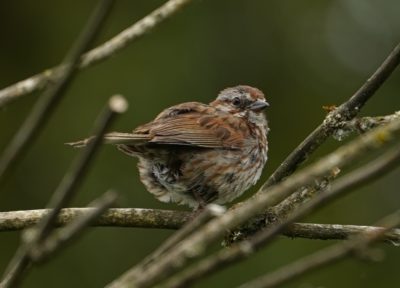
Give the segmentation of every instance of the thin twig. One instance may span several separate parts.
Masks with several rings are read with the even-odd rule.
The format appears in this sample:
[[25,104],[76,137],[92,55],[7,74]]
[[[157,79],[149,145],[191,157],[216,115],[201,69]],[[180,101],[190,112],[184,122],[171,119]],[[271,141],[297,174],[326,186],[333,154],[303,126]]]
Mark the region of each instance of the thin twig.
[[284,178],[293,173],[301,163],[305,161],[311,153],[315,151],[327,138],[331,136],[336,129],[338,124],[350,120],[355,117],[362,107],[387,79],[399,64],[400,60],[400,42],[380,66],[374,73],[358,90],[351,98],[336,109],[327,115],[322,124],[317,127],[280,165],[264,184],[258,193],[264,193],[271,186],[279,182]]
[[76,74],[81,55],[88,49],[99,32],[101,27],[108,15],[114,2],[113,0],[102,0],[96,8],[78,39],[68,53],[61,65],[64,69],[53,78],[53,85],[48,86],[41,97],[37,101],[32,110],[3,153],[0,159],[0,182],[5,176],[6,172],[8,172],[12,166],[15,166],[17,162],[23,155],[41,131],[44,125],[50,118],[57,105],[64,95],[69,85]]
[[[331,240],[346,240],[358,233],[379,230],[383,227],[366,226],[354,225],[330,224],[300,223],[291,223],[283,232],[284,235],[291,238],[304,238],[308,239]],[[387,243],[396,246],[400,246],[400,229],[393,229],[385,234],[385,238],[381,239]]]
[[126,100],[121,96],[115,94],[110,100],[106,108],[100,116],[95,124],[94,135],[99,135],[83,152],[71,169],[64,177],[52,196],[48,206],[51,209],[31,231],[28,231],[29,241],[22,244],[13,258],[7,268],[0,286],[2,288],[15,286],[20,279],[23,271],[27,268],[30,262],[30,253],[32,248],[42,244],[54,227],[54,223],[61,208],[68,204],[75,192],[77,187],[83,178],[86,172],[91,159],[93,159],[94,155],[102,140],[102,136],[108,128],[117,113],[123,113],[127,108]]
[[400,147],[395,147],[380,156],[375,160],[335,181],[332,185],[330,189],[317,195],[308,202],[294,210],[288,217],[273,225],[259,232],[252,237],[248,239],[233,245],[230,249],[222,250],[214,255],[208,257],[174,277],[165,286],[171,288],[186,287],[195,280],[212,274],[222,268],[246,258],[268,243],[279,233],[280,233],[293,222],[317,209],[357,187],[365,184],[383,175],[398,165],[400,158]]
[[[396,119],[387,125],[375,129],[363,135],[357,139],[345,145],[338,149],[333,153],[325,157],[301,171],[291,176],[290,178],[271,188],[269,193],[258,193],[257,197],[252,197],[234,209],[229,210],[223,215],[211,221],[205,225],[195,233],[180,243],[178,247],[171,249],[170,253],[158,261],[148,269],[139,277],[131,278],[129,271],[124,274],[113,282],[109,287],[148,287],[164,279],[186,264],[189,259],[197,257],[201,254],[204,249],[224,234],[226,230],[232,229],[248,220],[252,217],[264,211],[267,207],[275,205],[287,197],[297,189],[326,174],[333,168],[347,165],[366,153],[380,147],[386,142],[396,139],[400,131],[400,119]],[[172,260],[176,265],[170,265]]]
[[42,221],[38,224],[37,231],[39,238],[35,240],[39,242],[44,239],[52,228],[57,217],[61,209],[67,205],[74,195],[77,190],[76,189],[88,171],[88,167],[92,160],[102,141],[102,136],[108,129],[117,114],[124,113],[127,108],[127,102],[121,95],[115,95],[111,97],[107,106],[96,121],[93,135],[97,135],[92,143],[84,150],[82,154],[73,165],[69,172],[65,175],[58,187],[52,196],[48,206],[51,210]]
[[[89,206],[93,207],[90,212],[76,219],[70,223],[66,226],[58,230],[53,233],[48,237],[39,245],[33,246],[30,252],[30,258],[35,262],[41,262],[45,259],[49,259],[49,257],[62,248],[68,243],[78,236],[80,236],[82,231],[89,226],[93,222],[102,214],[115,202],[117,195],[114,191],[108,191],[101,196],[90,203]],[[29,241],[29,237],[24,241]]]
[[379,222],[378,226],[386,227],[378,231],[368,231],[356,236],[351,240],[331,246],[296,261],[252,281],[240,286],[240,288],[267,288],[276,287],[310,271],[321,268],[324,266],[329,265],[353,254],[358,255],[369,245],[378,240],[383,236],[385,232],[394,227],[400,225],[400,209],[394,213],[387,216]]
[[[105,60],[114,55],[125,47],[139,39],[161,23],[172,16],[186,5],[193,0],[170,0],[155,10],[151,13],[118,34],[106,42],[84,54],[81,58],[79,65],[79,69],[83,69]],[[62,66],[58,66],[44,71],[40,73],[18,82],[10,86],[0,90],[0,108],[10,102],[15,100],[36,90],[41,89],[51,83],[56,76],[62,71]]]

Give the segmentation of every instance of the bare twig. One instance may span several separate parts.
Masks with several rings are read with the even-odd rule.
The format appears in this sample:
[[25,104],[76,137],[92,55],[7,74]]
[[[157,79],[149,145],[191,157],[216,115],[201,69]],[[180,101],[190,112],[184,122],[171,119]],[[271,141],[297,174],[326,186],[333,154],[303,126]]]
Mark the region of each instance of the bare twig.
[[[80,59],[79,68],[83,69],[105,60],[112,56],[124,48],[129,44],[139,39],[161,23],[172,16],[193,0],[170,0],[148,15],[121,32],[108,41],[84,54]],[[53,81],[62,70],[62,66],[58,66],[44,71],[31,77],[16,83],[0,91],[0,108],[10,102],[15,100],[36,90],[41,89]]]
[[[400,132],[400,118],[382,127],[379,127],[365,134],[361,137],[340,148],[333,153],[323,158],[309,167],[293,175],[288,179],[275,186],[270,189],[269,193],[258,193],[258,195],[249,199],[234,209],[229,210],[223,215],[211,221],[205,225],[195,233],[183,241],[169,253],[152,266],[144,273],[139,277],[131,278],[129,271],[112,283],[109,287],[148,287],[164,279],[186,264],[189,259],[199,256],[205,248],[224,234],[226,230],[233,229],[264,210],[268,207],[275,205],[287,197],[294,191],[300,187],[308,184],[315,179],[327,174],[331,169],[348,164],[367,152],[382,146],[383,143],[388,141]],[[170,265],[172,260],[176,265]]]
[[388,78],[398,65],[400,61],[400,44],[398,44],[381,65],[367,81],[358,90],[351,98],[336,109],[327,115],[322,124],[317,127],[280,165],[264,184],[258,193],[264,193],[271,186],[277,183],[295,171],[300,164],[306,160],[308,156],[318,148],[327,138],[331,136],[336,129],[338,124],[352,119],[353,119],[368,100]]
[[76,189],[86,172],[90,161],[93,157],[102,140],[102,136],[107,129],[117,113],[123,113],[127,108],[127,104],[125,100],[122,96],[116,95],[111,98],[107,107],[100,116],[95,126],[94,134],[99,135],[83,152],[71,169],[64,177],[54,193],[47,207],[52,208],[31,231],[29,231],[29,242],[22,244],[8,266],[0,286],[2,288],[15,286],[20,279],[23,271],[27,268],[30,262],[30,253],[32,248],[42,244],[54,227],[54,223],[60,210],[68,203],[73,196]]
[[230,264],[234,263],[250,256],[250,255],[269,242],[279,233],[283,231],[289,224],[310,213],[319,207],[340,196],[354,188],[373,180],[389,171],[398,165],[400,158],[400,148],[396,147],[390,150],[372,162],[352,172],[333,183],[331,189],[317,195],[308,202],[294,210],[287,218],[280,221],[262,231],[259,232],[249,239],[238,243],[229,249],[220,251],[214,255],[212,255],[184,271],[175,278],[172,278],[167,287],[186,287],[195,280],[210,274]]
[[96,8],[80,36],[65,58],[61,66],[65,68],[53,78],[53,82],[38,100],[31,112],[26,118],[23,124],[9,144],[6,148],[0,159],[0,181],[4,178],[5,174],[17,161],[32,144],[46,122],[50,118],[52,113],[63,96],[68,86],[73,79],[76,73],[81,55],[87,50],[99,32],[101,27],[110,11],[114,0],[103,0]]
[[[287,227],[283,234],[289,237],[294,238],[298,237],[303,238],[309,239],[332,240],[344,240],[348,239],[358,233],[362,233],[372,231],[379,230],[383,227],[365,226],[353,225],[331,224],[300,223],[293,223]],[[385,234],[385,238],[383,240],[388,243],[396,246],[400,246],[400,229],[393,229]]]
[[[43,258],[47,259],[57,251],[64,247],[68,243],[79,235],[80,236],[81,232],[93,222],[111,206],[115,201],[118,195],[113,191],[109,191],[88,205],[94,207],[87,213],[76,219],[66,226],[58,230],[53,233],[48,237],[39,245],[33,246],[31,250],[29,255],[32,260],[36,262],[45,260]],[[28,239],[25,239],[25,243],[30,241],[29,232],[23,236],[28,236]]]
[[384,226],[385,228],[378,231],[368,231],[356,236],[351,240],[331,246],[327,248],[305,257],[266,275],[240,286],[242,288],[267,288],[276,287],[293,279],[298,276],[303,275],[307,272],[318,269],[342,259],[355,253],[356,255],[363,250],[369,245],[378,240],[383,236],[385,232],[394,227],[400,225],[400,210],[399,210],[381,220],[378,226]]

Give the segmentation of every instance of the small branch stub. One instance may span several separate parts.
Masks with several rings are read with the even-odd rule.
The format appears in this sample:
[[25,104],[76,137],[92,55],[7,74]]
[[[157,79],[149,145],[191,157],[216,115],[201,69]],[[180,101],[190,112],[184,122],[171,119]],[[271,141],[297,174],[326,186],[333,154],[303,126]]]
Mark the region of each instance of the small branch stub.
[[126,112],[129,106],[127,101],[122,95],[116,94],[110,98],[109,103],[110,110],[114,111],[113,112],[121,114],[122,113]]

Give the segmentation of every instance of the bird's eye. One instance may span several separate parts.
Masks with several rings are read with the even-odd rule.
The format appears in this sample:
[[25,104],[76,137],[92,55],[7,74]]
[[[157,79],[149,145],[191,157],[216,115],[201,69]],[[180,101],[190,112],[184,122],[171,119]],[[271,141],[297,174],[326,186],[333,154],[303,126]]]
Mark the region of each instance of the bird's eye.
[[239,107],[241,105],[241,101],[239,97],[235,97],[234,99],[233,97],[232,103],[234,106]]

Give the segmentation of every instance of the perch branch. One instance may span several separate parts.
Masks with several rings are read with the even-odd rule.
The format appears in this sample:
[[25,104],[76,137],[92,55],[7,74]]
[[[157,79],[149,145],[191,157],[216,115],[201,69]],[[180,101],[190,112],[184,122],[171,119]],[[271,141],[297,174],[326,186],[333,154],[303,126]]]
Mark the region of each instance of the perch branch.
[[[129,44],[139,39],[161,23],[172,16],[186,5],[192,1],[190,0],[170,0],[155,10],[151,13],[118,34],[106,42],[84,54],[80,59],[79,68],[83,69],[105,60],[112,56],[124,48]],[[18,82],[0,91],[0,108],[10,102],[39,89],[41,89],[51,83],[63,69],[63,66],[59,66],[54,68],[48,69],[27,79]]]
[[[392,140],[399,136],[400,126],[400,119],[396,119],[387,125],[375,129],[367,133],[338,149],[333,153],[323,158],[312,165],[293,175],[288,179],[275,186],[270,189],[269,193],[258,193],[256,197],[252,197],[233,209],[228,210],[225,214],[211,221],[182,242],[163,258],[153,265],[144,273],[139,277],[132,278],[129,270],[107,287],[125,287],[128,282],[130,286],[144,287],[148,287],[164,279],[186,264],[188,260],[199,256],[204,249],[224,234],[226,230],[232,229],[243,223],[271,206],[275,205],[290,195],[297,189],[302,186],[310,184],[315,179],[325,175],[334,168],[344,166],[352,162],[369,151],[382,147],[384,143]],[[178,265],[170,266],[171,260]]]
[[[178,229],[190,218],[191,212],[153,209],[131,208],[113,208],[108,210],[93,223],[94,226],[113,227],[130,227],[143,228],[166,229]],[[34,225],[50,211],[49,209],[39,209],[37,210],[14,211],[6,212],[0,212],[0,231],[17,231]],[[92,208],[63,208],[60,212],[57,218],[55,225],[59,226],[63,226],[70,222],[77,217],[81,217],[86,214],[91,212]]]
[[[162,229],[179,229],[190,217],[191,213],[182,211],[151,209],[133,208],[112,208],[107,210],[98,218],[91,225],[95,227],[122,227],[139,228]],[[297,223],[293,223],[282,233],[286,236],[292,238],[300,237],[301,238],[326,240],[331,239],[346,239],[353,234],[371,229],[381,229],[378,227],[351,225],[331,224]],[[17,231],[30,227],[38,223],[49,211],[48,209],[41,209],[37,210],[28,210],[18,211],[0,212],[0,232]],[[81,217],[92,212],[94,208],[63,208],[60,212],[55,223],[57,227],[65,226],[76,218]],[[385,242],[394,243],[400,242],[400,229],[396,229],[386,234]]]
[[323,267],[338,261],[344,258],[355,254],[355,256],[360,255],[367,247],[369,245],[378,240],[383,236],[385,232],[394,227],[400,226],[400,210],[399,210],[381,220],[378,226],[384,226],[385,228],[378,231],[368,231],[355,236],[354,239],[337,244],[324,249],[289,264],[275,271],[265,275],[245,284],[240,286],[240,288],[267,288],[276,287],[293,279],[298,276],[303,275],[307,272]]

